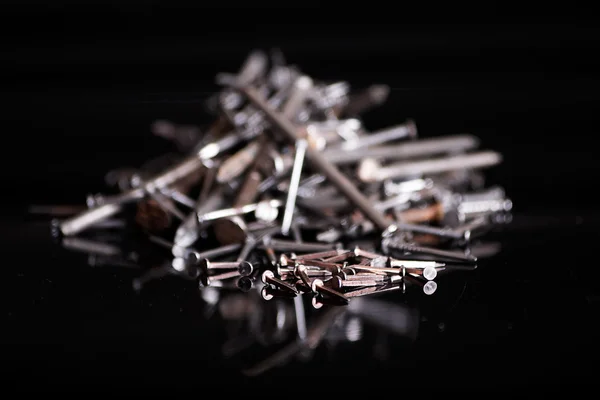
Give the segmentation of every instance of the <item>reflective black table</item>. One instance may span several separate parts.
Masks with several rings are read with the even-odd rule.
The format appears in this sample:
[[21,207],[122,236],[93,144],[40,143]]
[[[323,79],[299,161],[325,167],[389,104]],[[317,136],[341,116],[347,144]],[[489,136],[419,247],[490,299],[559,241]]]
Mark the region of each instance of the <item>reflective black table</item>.
[[[593,248],[581,251],[586,237],[591,237],[600,219],[599,215],[581,215],[575,218],[554,213],[550,215],[515,215],[512,223],[485,237],[477,247],[481,255],[476,271],[455,271],[437,278],[438,290],[429,296],[416,288],[353,299],[350,306],[325,306],[317,311],[306,297],[300,306],[292,299],[263,300],[256,287],[245,293],[234,288],[206,287],[172,274],[140,282],[152,267],[138,267],[134,261],[105,261],[61,247],[50,235],[48,221],[31,221],[25,224],[5,223],[1,229],[6,256],[4,277],[6,300],[5,329],[10,346],[4,354],[14,374],[47,385],[96,385],[135,388],[175,385],[180,388],[199,387],[226,377],[236,384],[278,382],[294,375],[319,382],[332,378],[334,383],[349,376],[348,385],[368,379],[403,378],[419,387],[442,388],[504,387],[561,385],[574,381],[584,384],[593,374],[585,360],[597,357],[598,269],[589,267],[595,262]],[[155,259],[158,270],[162,257],[153,254]],[[307,334],[306,342],[297,340]]]

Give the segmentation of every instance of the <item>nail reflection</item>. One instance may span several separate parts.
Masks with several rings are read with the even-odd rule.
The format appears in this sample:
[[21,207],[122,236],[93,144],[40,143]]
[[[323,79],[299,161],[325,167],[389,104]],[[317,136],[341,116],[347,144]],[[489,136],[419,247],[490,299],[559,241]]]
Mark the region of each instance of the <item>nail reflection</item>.
[[[377,282],[376,286],[354,287],[338,287],[340,296],[329,296],[326,291],[315,293],[309,286],[297,293],[276,285],[266,279],[261,283],[267,267],[273,268],[265,254],[260,257],[261,248],[249,254],[247,261],[253,265],[246,276],[240,275],[239,264],[228,253],[209,261],[224,268],[209,269],[187,257],[166,258],[147,269],[133,281],[134,290],[140,292],[148,282],[166,277],[177,277],[185,285],[192,283],[198,290],[203,306],[201,318],[222,324],[225,334],[220,344],[222,355],[233,363],[242,363],[246,376],[255,376],[289,363],[308,361],[325,350],[328,357],[337,357],[341,351],[348,352],[348,346],[368,340],[373,341],[373,351],[381,359],[391,356],[392,341],[401,338],[407,345],[417,339],[423,318],[419,309],[413,305],[399,303],[398,298],[405,298],[404,294],[429,295],[437,293],[437,282],[424,280],[420,274],[410,275],[397,259],[389,259],[381,266],[372,260],[380,260],[375,250],[338,250],[343,254],[350,253],[337,268],[337,274],[348,281],[361,280],[361,273]],[[125,246],[106,242],[96,242],[91,238],[69,238],[63,242],[67,249],[89,253],[91,257],[104,257],[114,260],[137,252],[126,251]],[[301,270],[309,272],[308,281],[312,283],[316,279],[322,279],[326,285],[328,276],[309,274],[325,267],[334,269],[332,263],[323,261],[305,262],[305,268],[293,268],[303,257],[282,257],[294,265],[284,271],[284,267],[275,268],[278,276],[289,284],[300,288],[303,282],[296,274]],[[448,264],[437,268],[442,278],[446,271],[473,269],[473,265]],[[351,266],[362,265],[365,256],[371,256],[368,273]],[[426,265],[409,259],[403,262],[413,268]],[[393,268],[404,268],[404,272],[398,274]],[[486,248],[474,243],[473,249]],[[229,265],[238,267],[227,270]],[[491,249],[499,249],[492,244]]]
[[[300,296],[293,297],[293,293],[266,285],[261,287],[256,286],[248,293],[231,292],[223,293],[218,302],[218,310],[222,318],[229,327],[225,330],[231,332],[231,336],[225,339],[222,348],[223,355],[230,358],[237,355],[245,359],[248,354],[256,355],[256,348],[244,356],[240,354],[256,345],[267,346],[267,355],[242,371],[246,376],[256,376],[291,362],[312,359],[315,350],[325,343],[330,351],[334,351],[339,344],[361,342],[365,337],[365,329],[374,330],[378,335],[406,338],[412,344],[417,338],[422,317],[418,307],[380,298],[364,297],[354,297],[347,307],[339,307],[317,294],[310,300],[319,304],[319,309],[305,307],[306,297]],[[384,289],[380,289],[379,293],[401,290],[402,285],[391,285]],[[274,348],[275,352],[269,352],[268,348]],[[378,342],[377,347],[381,347],[385,345]],[[264,301],[267,294],[270,301]],[[281,348],[279,343],[287,343]],[[381,348],[373,350],[383,352]]]
[[108,266],[135,268],[139,268],[138,260],[139,256],[136,252],[124,252],[120,246],[104,241],[85,238],[73,237],[62,239],[62,244],[63,248],[80,253],[86,253],[88,256],[88,265],[93,267]]
[[191,280],[193,281],[198,279],[198,269],[185,268],[182,259],[176,259],[165,261],[159,266],[151,268],[146,271],[140,276],[133,280],[132,285],[135,291],[141,291],[145,285],[151,281],[159,279],[168,276],[175,276],[187,280]]
[[357,298],[348,305],[348,312],[360,318],[365,322],[382,328],[388,332],[393,334],[410,338],[412,341],[416,340],[418,332],[418,328],[420,320],[420,313],[416,308],[403,304],[392,303],[378,299],[364,298]]
[[107,256],[119,256],[122,254],[121,249],[117,246],[104,242],[97,241],[74,237],[69,238],[65,238],[62,243],[65,248],[75,251],[98,255]]
[[333,307],[326,310],[319,316],[315,322],[308,327],[307,335],[305,340],[296,339],[281,349],[257,364],[249,368],[242,371],[246,376],[255,376],[263,373],[276,366],[281,365],[287,362],[295,355],[299,353],[304,349],[314,350],[318,346],[338,317],[345,312],[343,308],[337,307]]
[[491,258],[497,254],[501,251],[502,247],[500,242],[481,242],[471,245],[467,250],[473,255],[481,259],[486,258]]

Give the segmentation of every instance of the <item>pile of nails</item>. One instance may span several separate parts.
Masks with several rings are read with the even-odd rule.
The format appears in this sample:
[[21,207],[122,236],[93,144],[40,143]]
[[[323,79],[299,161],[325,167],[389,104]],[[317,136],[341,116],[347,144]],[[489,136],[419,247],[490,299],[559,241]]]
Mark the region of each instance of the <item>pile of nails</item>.
[[[208,108],[216,118],[207,128],[178,126],[168,121],[157,121],[150,127],[154,134],[172,141],[181,153],[180,159],[159,158],[137,170],[121,169],[110,172],[105,179],[119,194],[89,196],[85,211],[55,223],[63,238],[110,225],[114,217],[135,209],[133,221],[156,242],[168,247],[173,254],[172,269],[193,274],[202,286],[223,286],[226,281],[240,288],[254,287],[252,282],[263,281],[260,290],[264,299],[310,293],[316,308],[326,303],[346,305],[351,298],[417,285],[428,295],[436,291],[435,277],[453,264],[476,266],[477,257],[468,249],[475,239],[499,223],[508,221],[512,204],[500,186],[486,187],[482,170],[501,163],[500,153],[480,150],[478,138],[465,134],[420,139],[413,120],[370,133],[358,117],[386,100],[390,89],[384,85],[375,85],[355,92],[347,82],[320,82],[302,73],[296,66],[287,64],[280,52],[253,51],[237,73],[219,73],[216,79],[222,90],[206,100]],[[214,243],[214,248],[206,248],[206,243]]]

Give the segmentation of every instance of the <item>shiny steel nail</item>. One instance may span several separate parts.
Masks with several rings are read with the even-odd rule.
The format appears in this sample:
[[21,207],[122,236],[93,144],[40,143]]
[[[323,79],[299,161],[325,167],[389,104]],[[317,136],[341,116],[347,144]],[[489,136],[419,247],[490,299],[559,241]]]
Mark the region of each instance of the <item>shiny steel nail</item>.
[[345,280],[338,276],[334,276],[328,283],[332,286],[333,289],[338,290],[348,287],[376,286],[380,284],[380,281],[370,279],[354,280]]
[[297,192],[301,177],[306,150],[308,145],[307,141],[302,139],[296,142],[296,152],[289,186],[287,199],[285,205],[284,213],[281,230],[282,234],[287,236],[290,230],[295,207]]
[[273,210],[276,209],[282,205],[281,201],[274,199],[272,200],[266,200],[261,202],[245,205],[241,207],[235,207],[218,210],[213,211],[199,215],[197,217],[200,224],[207,222],[214,221],[219,219],[232,217],[247,214],[252,212],[263,217],[268,215],[271,220],[272,218]]
[[233,278],[240,277],[240,273],[237,269],[233,271],[227,272],[216,275],[209,276],[206,274],[201,274],[200,277],[204,285],[207,286],[211,285],[212,283]]
[[190,249],[181,248],[176,246],[173,247],[173,255],[177,257],[182,257],[186,258],[187,262],[191,264],[199,264],[201,260],[206,259],[212,259],[220,257],[238,251],[242,247],[240,243],[236,243],[200,252],[195,251]]
[[[386,264],[392,267],[399,268],[403,267],[417,269],[421,269],[430,267],[431,268],[438,268],[443,267],[447,264],[440,262],[436,261],[416,260],[406,260],[389,257],[390,258],[386,257]],[[379,266],[382,260],[378,260]]]
[[250,262],[245,261],[237,262],[211,262],[207,259],[202,259],[198,265],[202,271],[207,272],[213,270],[236,269],[240,276],[246,276],[251,275],[254,269],[253,266]]
[[355,140],[346,141],[337,146],[337,149],[344,151],[349,151],[359,149],[361,149],[386,143],[396,140],[410,138],[414,139],[417,135],[417,129],[414,121],[408,120],[406,123],[398,125],[364,135],[362,135]]
[[502,212],[507,212],[512,210],[512,201],[509,199],[501,199],[499,200],[489,200],[467,201],[463,201],[458,206],[458,211],[461,217],[461,220],[465,220],[479,215]]
[[382,166],[374,159],[371,158],[362,160],[357,171],[359,179],[364,182],[380,182],[387,179],[419,176],[425,174],[437,174],[455,170],[472,169],[491,167],[500,163],[502,158],[499,153],[491,151],[481,151],[476,153],[410,162],[406,162]]
[[338,165],[354,164],[365,159],[373,159],[383,161],[394,161],[423,158],[441,154],[453,154],[474,149],[479,145],[479,141],[474,135],[452,135],[435,138],[422,139],[403,143],[383,146],[377,146],[365,149],[361,148],[355,150],[343,151],[334,148],[326,149],[323,153],[331,163]]

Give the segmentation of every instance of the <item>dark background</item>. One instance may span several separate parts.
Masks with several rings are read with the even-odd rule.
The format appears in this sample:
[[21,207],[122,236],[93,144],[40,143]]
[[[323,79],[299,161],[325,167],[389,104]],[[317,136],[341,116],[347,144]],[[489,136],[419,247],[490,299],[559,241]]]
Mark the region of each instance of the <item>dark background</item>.
[[[600,88],[600,33],[595,24],[583,18],[515,19],[502,24],[471,19],[454,25],[410,23],[409,14],[381,17],[385,10],[365,12],[361,23],[338,16],[336,9],[214,9],[195,12],[155,5],[100,6],[91,4],[65,7],[23,3],[6,7],[0,55],[3,145],[2,170],[3,233],[7,247],[7,281],[8,370],[21,378],[44,382],[47,387],[73,387],[74,383],[136,386],[136,382],[197,387],[196,370],[211,369],[217,377],[230,373],[214,354],[202,351],[219,333],[190,317],[198,313],[193,286],[172,286],[141,299],[130,294],[127,272],[89,272],[81,260],[62,254],[48,239],[47,221],[18,224],[28,204],[82,203],[87,193],[103,191],[103,173],[120,165],[136,166],[151,157],[173,149],[149,133],[149,123],[158,118],[189,124],[209,123],[201,101],[217,87],[213,84],[216,72],[235,72],[252,49],[279,47],[291,62],[316,79],[349,81],[356,90],[372,83],[387,83],[392,89],[388,103],[365,116],[365,125],[373,130],[414,118],[421,137],[465,132],[480,136],[483,147],[503,152],[504,164],[488,173],[490,183],[502,184],[515,204],[515,224],[503,238],[509,250],[473,279],[483,283],[458,318],[456,335],[425,353],[405,353],[406,365],[400,360],[373,368],[383,374],[403,373],[418,379],[414,368],[450,371],[434,379],[441,388],[526,385],[544,387],[585,383],[590,373],[585,364],[596,356],[597,270],[593,260],[598,221],[596,189]],[[313,375],[344,371],[344,364],[316,362],[310,367],[298,365],[279,374]],[[511,334],[497,333],[498,321],[521,320],[521,329]],[[363,362],[357,359],[351,369],[355,375]],[[279,18],[311,24],[275,22]],[[165,378],[152,379],[154,372]]]

